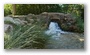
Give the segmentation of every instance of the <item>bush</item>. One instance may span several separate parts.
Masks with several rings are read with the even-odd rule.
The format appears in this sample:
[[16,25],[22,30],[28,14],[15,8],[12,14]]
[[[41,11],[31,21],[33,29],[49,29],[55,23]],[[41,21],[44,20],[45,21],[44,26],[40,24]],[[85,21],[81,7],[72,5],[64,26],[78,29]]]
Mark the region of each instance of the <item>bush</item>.
[[84,32],[84,21],[80,18],[76,18],[77,23],[76,21],[76,23],[78,28],[79,28],[78,32]]
[[6,16],[12,14],[11,11],[12,5],[10,4],[5,4],[4,7],[4,16]]

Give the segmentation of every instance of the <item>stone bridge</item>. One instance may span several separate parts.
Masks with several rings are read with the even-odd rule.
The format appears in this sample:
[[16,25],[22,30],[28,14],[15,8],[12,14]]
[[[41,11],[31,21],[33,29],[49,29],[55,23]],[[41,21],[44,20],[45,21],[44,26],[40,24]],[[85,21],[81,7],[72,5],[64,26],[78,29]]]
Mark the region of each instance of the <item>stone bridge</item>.
[[[79,31],[79,28],[77,27],[77,25],[76,25],[76,19],[74,17],[73,18],[71,14],[64,14],[64,13],[51,13],[50,11],[48,14],[47,12],[44,12],[38,15],[34,15],[34,14],[28,14],[28,15],[21,16],[19,15],[19,16],[15,16],[11,18],[19,18],[21,21],[24,20],[24,21],[27,21],[27,23],[33,23],[36,22],[36,21],[41,22],[42,20],[44,26],[46,26],[48,28],[48,26],[49,26],[50,22],[57,22],[61,29],[65,31],[78,32]],[[21,24],[24,24],[21,22]],[[37,20],[35,21],[35,20]],[[26,22],[25,22],[26,23]]]
[[73,18],[71,14],[58,13],[54,13],[48,12],[50,13],[44,12],[38,15],[30,14],[27,15],[27,17],[28,21],[29,20],[34,18],[40,21],[40,20],[44,20],[45,23],[48,28],[50,22],[57,22],[58,24],[62,29],[62,30],[69,31],[76,31],[74,30],[79,28],[76,26],[75,27],[76,22],[75,18]]

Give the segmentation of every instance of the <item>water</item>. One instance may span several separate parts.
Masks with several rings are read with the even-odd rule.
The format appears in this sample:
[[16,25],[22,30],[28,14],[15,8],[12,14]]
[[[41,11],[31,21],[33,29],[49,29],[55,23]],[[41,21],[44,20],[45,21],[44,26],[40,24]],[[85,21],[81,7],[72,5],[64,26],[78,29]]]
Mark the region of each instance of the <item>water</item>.
[[50,23],[49,27],[47,31],[45,31],[45,34],[50,35],[52,35],[52,38],[58,39],[59,38],[61,34],[67,33],[69,32],[62,31],[60,27],[59,27],[57,22],[50,22]]
[[61,33],[59,34],[64,33],[68,33],[66,32],[61,30],[61,29],[58,25],[58,23],[54,22],[50,22],[49,28],[50,29],[45,32],[46,34],[50,34],[51,35]]

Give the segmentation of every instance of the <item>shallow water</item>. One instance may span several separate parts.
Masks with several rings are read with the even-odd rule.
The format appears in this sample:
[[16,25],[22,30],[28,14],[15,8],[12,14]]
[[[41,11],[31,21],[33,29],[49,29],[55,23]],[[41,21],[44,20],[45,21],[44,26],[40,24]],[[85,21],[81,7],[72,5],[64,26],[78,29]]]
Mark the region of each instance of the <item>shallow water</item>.
[[81,35],[75,34],[77,33],[68,32],[61,30],[61,28],[57,25],[59,24],[55,22],[51,22],[49,26],[49,28],[46,32],[45,30],[45,34],[50,35],[51,35],[51,37],[48,42],[46,46],[45,47],[45,48],[54,49],[83,49],[84,47],[84,41],[80,41],[79,39],[83,39]]

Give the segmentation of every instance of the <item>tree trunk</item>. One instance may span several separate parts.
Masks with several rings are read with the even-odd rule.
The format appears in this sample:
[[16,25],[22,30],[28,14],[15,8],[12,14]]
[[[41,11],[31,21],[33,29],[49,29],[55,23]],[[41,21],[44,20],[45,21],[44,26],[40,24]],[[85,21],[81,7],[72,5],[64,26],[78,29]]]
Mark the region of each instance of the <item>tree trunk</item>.
[[16,13],[16,4],[12,4],[12,14],[15,15]]

